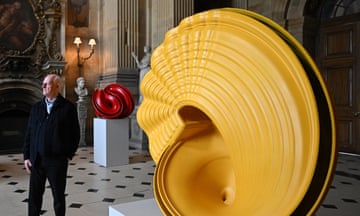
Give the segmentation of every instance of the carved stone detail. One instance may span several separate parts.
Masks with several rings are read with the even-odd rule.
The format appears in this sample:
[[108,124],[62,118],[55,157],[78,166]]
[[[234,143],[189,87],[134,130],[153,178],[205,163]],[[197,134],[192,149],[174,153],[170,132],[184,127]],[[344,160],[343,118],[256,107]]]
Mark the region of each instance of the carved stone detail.
[[55,64],[53,62],[63,62],[63,58],[60,51],[60,41],[61,11],[61,6],[58,0],[33,0],[31,1],[22,1],[21,4],[30,4],[33,14],[37,21],[37,27],[32,30],[37,30],[32,42],[26,49],[18,50],[20,49],[12,48],[0,47],[0,78],[33,78],[37,79],[48,73],[59,73],[59,67],[48,67]]

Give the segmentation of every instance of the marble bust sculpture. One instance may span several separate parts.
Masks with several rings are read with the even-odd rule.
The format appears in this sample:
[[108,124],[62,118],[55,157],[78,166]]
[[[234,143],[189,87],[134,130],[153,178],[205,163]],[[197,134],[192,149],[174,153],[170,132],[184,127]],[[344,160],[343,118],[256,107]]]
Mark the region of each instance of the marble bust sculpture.
[[86,87],[85,86],[85,81],[84,77],[78,77],[76,81],[77,81],[77,85],[74,89],[79,98],[79,101],[83,101],[88,94],[88,91]]

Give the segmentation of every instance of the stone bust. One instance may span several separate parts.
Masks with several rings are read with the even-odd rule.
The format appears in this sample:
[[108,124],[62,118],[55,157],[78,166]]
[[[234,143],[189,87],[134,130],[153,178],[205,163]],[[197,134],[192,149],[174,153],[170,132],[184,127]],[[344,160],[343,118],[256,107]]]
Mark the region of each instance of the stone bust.
[[79,101],[84,101],[85,97],[88,95],[88,91],[86,87],[85,86],[85,81],[84,77],[78,77],[76,81],[77,82],[77,86],[74,89],[79,98]]

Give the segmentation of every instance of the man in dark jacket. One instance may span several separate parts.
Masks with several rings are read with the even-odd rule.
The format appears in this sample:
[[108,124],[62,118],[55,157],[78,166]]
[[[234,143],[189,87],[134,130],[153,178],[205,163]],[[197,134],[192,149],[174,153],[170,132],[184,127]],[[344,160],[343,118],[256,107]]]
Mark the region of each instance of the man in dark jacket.
[[28,206],[28,215],[35,216],[39,216],[41,211],[43,195],[45,188],[46,179],[48,179],[54,200],[54,209],[56,216],[64,216],[66,207],[65,200],[65,193],[68,161],[72,159],[77,149],[80,137],[80,131],[76,108],[74,104],[64,98],[60,93],[62,82],[61,77],[55,74],[50,74],[45,77],[42,85],[44,98],[33,106],[29,118],[24,147],[24,164],[27,171],[30,175],[30,180]]

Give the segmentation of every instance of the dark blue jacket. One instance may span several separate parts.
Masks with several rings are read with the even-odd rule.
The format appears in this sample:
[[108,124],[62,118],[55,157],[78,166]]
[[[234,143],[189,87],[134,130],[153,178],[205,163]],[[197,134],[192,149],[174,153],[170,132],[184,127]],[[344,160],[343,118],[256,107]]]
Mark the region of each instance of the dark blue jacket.
[[24,149],[24,160],[29,159],[33,165],[34,164],[38,155],[45,157],[59,157],[72,159],[77,149],[80,137],[80,131],[77,111],[75,105],[59,94],[51,110],[50,114],[47,113],[46,107],[45,98],[38,102],[33,106],[29,117],[27,131],[25,136]]

